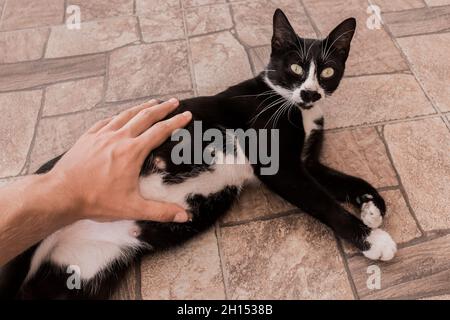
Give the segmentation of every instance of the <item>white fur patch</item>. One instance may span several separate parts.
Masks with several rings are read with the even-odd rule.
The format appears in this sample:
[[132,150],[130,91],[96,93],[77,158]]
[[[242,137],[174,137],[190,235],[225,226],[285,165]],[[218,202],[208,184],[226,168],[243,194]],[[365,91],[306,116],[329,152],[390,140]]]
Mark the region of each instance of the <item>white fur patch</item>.
[[323,112],[319,105],[315,105],[309,109],[301,109],[302,116],[305,135],[305,139],[306,141],[312,131],[317,129],[321,129],[321,127],[314,122],[319,119],[323,118]]
[[388,233],[380,229],[373,229],[370,233],[366,240],[371,245],[370,249],[362,252],[366,257],[372,260],[379,260],[386,261],[391,260],[394,256],[397,250],[396,244]]
[[381,224],[383,220],[382,216],[380,211],[373,202],[374,201],[367,201],[369,202],[364,202],[361,207],[361,218],[364,223],[365,224],[369,227],[373,229],[378,228]]
[[[92,278],[114,261],[128,258],[127,254],[145,245],[137,239],[141,231],[135,221],[122,221],[103,223],[87,220],[81,220],[54,233],[45,239],[37,249],[32,259],[31,266],[27,279],[35,273],[43,262],[50,261],[60,266],[75,265],[80,268],[82,280],[88,280]],[[200,194],[205,196],[218,192],[228,186],[242,187],[245,183],[255,180],[252,167],[248,162],[242,149],[238,146],[235,155],[216,151],[217,161],[213,166],[213,170],[204,172],[179,184],[162,184],[162,174],[155,173],[140,179],[140,188],[142,196],[147,199],[173,202],[187,208],[186,198],[190,194]]]

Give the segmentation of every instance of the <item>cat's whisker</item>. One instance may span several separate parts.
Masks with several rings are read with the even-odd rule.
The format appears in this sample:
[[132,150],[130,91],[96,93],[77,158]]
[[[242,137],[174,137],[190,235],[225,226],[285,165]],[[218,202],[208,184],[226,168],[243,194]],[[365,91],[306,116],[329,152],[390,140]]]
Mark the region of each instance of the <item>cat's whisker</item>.
[[284,97],[281,97],[272,102],[267,106],[264,107],[262,111],[261,111],[249,121],[249,122],[253,124],[256,120],[261,114],[275,106],[279,103],[284,100]]
[[334,52],[335,49],[332,50],[334,51],[329,52],[332,47],[333,47],[334,43],[347,33],[352,32],[354,32],[354,29],[350,29],[352,30],[348,30],[344,32],[335,39],[330,46],[327,51],[327,55],[326,53],[325,59],[327,59],[332,52]]

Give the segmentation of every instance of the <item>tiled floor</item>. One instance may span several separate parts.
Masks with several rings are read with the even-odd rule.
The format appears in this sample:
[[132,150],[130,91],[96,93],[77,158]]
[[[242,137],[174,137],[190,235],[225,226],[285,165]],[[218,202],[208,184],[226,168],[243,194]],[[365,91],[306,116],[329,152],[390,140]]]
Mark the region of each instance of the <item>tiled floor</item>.
[[[346,76],[336,94],[326,102],[326,136],[324,161],[341,170],[364,178],[378,187],[388,204],[388,215],[384,226],[399,244],[399,253],[393,261],[386,263],[368,261],[347,244],[337,239],[330,230],[294,208],[263,187],[246,190],[237,205],[216,227],[182,247],[144,259],[130,271],[116,297],[136,299],[205,298],[250,298],[337,299],[450,297],[450,0],[369,0],[381,8],[384,23],[379,30],[366,27],[368,1],[364,0],[180,0],[0,0],[1,17],[0,26],[0,185],[33,172],[40,164],[68,148],[86,128],[99,119],[150,98],[174,96],[182,98],[215,92],[258,73],[268,59],[272,17],[275,7],[284,8],[300,35],[323,36],[344,17],[355,16],[359,22],[348,64]],[[81,6],[82,30],[68,30],[62,21],[71,15],[64,8],[72,4]],[[381,289],[369,290],[367,284],[369,265],[377,265],[381,271]]]

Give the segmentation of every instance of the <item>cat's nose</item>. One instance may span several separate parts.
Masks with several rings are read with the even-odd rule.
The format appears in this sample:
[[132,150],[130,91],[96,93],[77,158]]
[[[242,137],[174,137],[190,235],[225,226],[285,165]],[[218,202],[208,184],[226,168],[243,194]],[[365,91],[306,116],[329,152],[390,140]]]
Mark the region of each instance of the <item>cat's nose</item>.
[[317,91],[303,90],[300,93],[301,99],[302,97],[303,102],[308,103],[314,102],[320,99],[321,97],[321,96]]

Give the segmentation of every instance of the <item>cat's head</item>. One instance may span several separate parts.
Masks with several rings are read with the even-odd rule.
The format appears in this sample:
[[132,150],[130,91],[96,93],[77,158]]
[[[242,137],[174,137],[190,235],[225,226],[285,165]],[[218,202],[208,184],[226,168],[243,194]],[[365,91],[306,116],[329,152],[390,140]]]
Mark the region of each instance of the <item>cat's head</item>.
[[340,23],[325,39],[318,40],[299,37],[293,29],[284,13],[280,9],[276,9],[273,19],[272,51],[269,65],[265,73],[265,80],[272,89],[289,101],[304,109],[309,109],[317,101],[334,92],[338,86],[343,75],[350,48],[350,43],[354,34],[356,23],[355,18],[349,18]]

